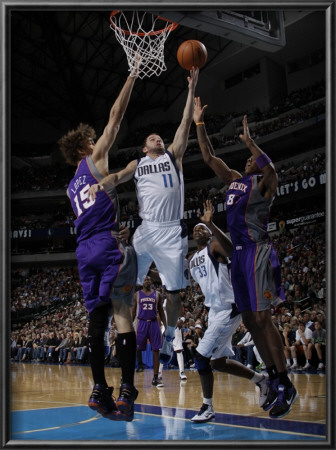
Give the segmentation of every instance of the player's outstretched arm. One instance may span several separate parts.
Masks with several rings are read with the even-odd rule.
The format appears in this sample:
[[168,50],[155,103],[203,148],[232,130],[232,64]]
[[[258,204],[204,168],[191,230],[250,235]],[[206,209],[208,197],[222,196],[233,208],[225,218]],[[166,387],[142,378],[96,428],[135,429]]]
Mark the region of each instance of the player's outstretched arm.
[[243,133],[239,135],[240,139],[244,142],[250,151],[254,158],[256,164],[262,173],[263,177],[260,183],[259,188],[266,196],[271,197],[273,196],[276,190],[278,183],[278,177],[274,165],[271,160],[266,153],[264,153],[251,137],[247,121],[247,117],[248,116],[244,115],[242,123],[243,127]]
[[195,97],[194,102],[194,120],[196,127],[197,136],[199,145],[201,150],[204,162],[212,169],[218,178],[222,180],[225,184],[230,185],[232,181],[238,178],[242,177],[240,173],[234,170],[231,170],[223,160],[215,156],[214,150],[206,131],[204,119],[204,115],[207,105],[202,106],[201,102],[200,97]]
[[110,111],[108,122],[104,129],[103,133],[97,141],[92,154],[93,161],[101,173],[108,173],[108,153],[115,140],[128,105],[135,82],[137,78],[137,74],[128,76],[125,83],[113,105]]
[[98,191],[104,190],[108,190],[128,181],[132,178],[137,167],[137,160],[133,160],[125,168],[118,172],[110,174],[105,177],[98,183],[90,186],[88,193],[90,200],[94,200]]
[[230,239],[213,223],[213,214],[214,208],[211,200],[207,200],[203,205],[204,209],[204,213],[200,218],[205,225],[209,228],[217,240],[211,243],[212,247],[215,252],[223,257],[230,257],[232,253],[232,243]]
[[190,76],[188,78],[188,94],[181,122],[175,134],[173,142],[168,148],[173,154],[181,170],[182,168],[182,159],[184,154],[187,147],[191,124],[193,119],[194,101],[195,89],[197,84],[199,72],[199,68],[195,68],[193,67],[190,72]]

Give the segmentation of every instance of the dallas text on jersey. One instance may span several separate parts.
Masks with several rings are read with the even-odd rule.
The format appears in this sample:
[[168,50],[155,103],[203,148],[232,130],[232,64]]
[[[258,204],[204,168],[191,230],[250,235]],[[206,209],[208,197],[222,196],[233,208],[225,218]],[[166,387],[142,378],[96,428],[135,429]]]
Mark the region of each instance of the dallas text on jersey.
[[154,165],[147,165],[140,167],[137,168],[137,173],[139,177],[143,175],[147,175],[148,174],[166,172],[171,170],[170,165],[170,164],[167,160],[167,162],[156,164],[158,165],[152,164]]
[[204,264],[205,260],[205,256],[204,255],[197,257],[193,258],[190,262],[190,268],[192,268],[198,266],[202,264]]

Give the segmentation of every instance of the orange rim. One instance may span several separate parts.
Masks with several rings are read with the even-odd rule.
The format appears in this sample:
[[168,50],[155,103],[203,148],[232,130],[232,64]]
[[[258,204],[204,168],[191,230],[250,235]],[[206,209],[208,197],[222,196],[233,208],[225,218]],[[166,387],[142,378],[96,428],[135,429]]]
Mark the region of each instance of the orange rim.
[[113,21],[113,17],[117,15],[119,13],[123,11],[119,10],[115,10],[111,12],[110,17],[110,24],[116,29],[123,32],[124,34],[129,35],[135,35],[143,37],[143,36],[150,35],[148,36],[158,35],[162,33],[167,30],[173,31],[174,30],[178,27],[178,23],[175,22],[160,16],[157,17],[162,20],[167,22],[168,24],[167,26],[159,30],[155,31],[151,31],[147,33],[145,32],[138,32],[126,30],[117,26]]

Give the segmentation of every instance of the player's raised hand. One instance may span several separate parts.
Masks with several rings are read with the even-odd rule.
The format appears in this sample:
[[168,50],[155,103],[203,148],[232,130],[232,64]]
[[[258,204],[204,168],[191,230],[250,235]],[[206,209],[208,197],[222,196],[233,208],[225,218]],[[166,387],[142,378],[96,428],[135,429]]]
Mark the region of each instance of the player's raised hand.
[[247,115],[244,115],[242,123],[243,127],[243,134],[240,134],[239,136],[242,141],[246,143],[251,139],[250,133],[247,121]]
[[203,223],[208,224],[212,222],[214,209],[212,201],[208,199],[203,204],[204,212],[202,216],[200,218]]
[[195,97],[194,100],[194,110],[193,119],[195,123],[202,122],[204,119],[204,112],[208,105],[204,105],[202,108],[201,100],[200,97]]
[[199,72],[199,68],[197,67],[192,67],[192,69],[190,71],[190,77],[189,75],[187,79],[188,79],[189,87],[191,89],[195,89],[198,80]]

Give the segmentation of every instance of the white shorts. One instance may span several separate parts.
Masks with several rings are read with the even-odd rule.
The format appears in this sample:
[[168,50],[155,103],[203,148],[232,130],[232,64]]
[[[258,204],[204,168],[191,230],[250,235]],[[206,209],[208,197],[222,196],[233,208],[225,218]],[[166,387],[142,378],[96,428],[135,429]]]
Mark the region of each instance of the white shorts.
[[173,347],[174,351],[176,351],[183,350],[183,346],[182,341],[183,343],[182,336],[182,331],[179,327],[175,328],[175,337],[173,341]]
[[155,264],[161,278],[163,284],[168,291],[171,291],[183,289],[190,284],[189,279],[188,263],[186,257],[188,250],[188,241],[187,236],[182,237],[182,229],[180,221],[176,221],[167,223],[156,223],[143,221],[134,233],[132,242],[137,258],[137,284],[142,285],[145,277],[153,261]]
[[221,358],[225,356],[234,356],[234,353],[232,349],[232,336],[240,324],[242,320],[241,314],[238,314],[230,319],[231,309],[218,312],[212,311],[210,308],[208,322],[208,327],[205,332],[203,337],[197,347],[197,352],[204,356],[213,360]]

